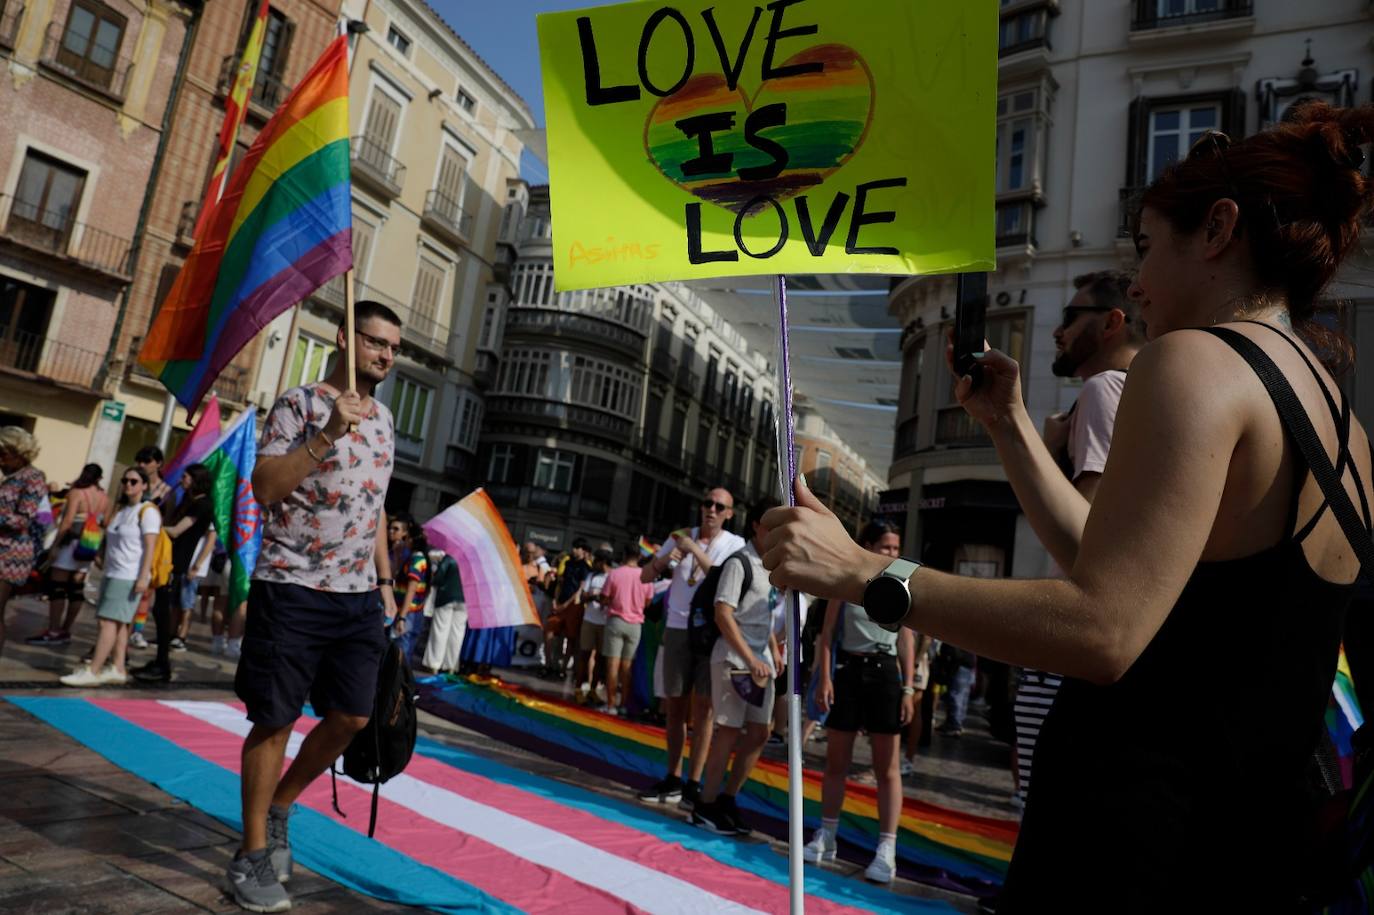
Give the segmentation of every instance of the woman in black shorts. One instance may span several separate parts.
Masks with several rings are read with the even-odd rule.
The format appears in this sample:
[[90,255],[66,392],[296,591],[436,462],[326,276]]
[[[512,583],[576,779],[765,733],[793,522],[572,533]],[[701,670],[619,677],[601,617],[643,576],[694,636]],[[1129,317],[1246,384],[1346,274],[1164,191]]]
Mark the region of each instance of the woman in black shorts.
[[[904,797],[899,766],[899,734],[914,714],[914,635],[909,628],[893,633],[873,623],[860,605],[832,601],[827,604],[823,625],[816,643],[817,702],[826,715],[825,724],[828,740],[827,759],[822,798],[822,824],[803,851],[807,862],[833,861],[836,856],[836,834],[856,737],[861,728],[869,734],[878,795],[879,835],[875,857],[864,873],[867,879],[885,884],[892,881],[895,871],[896,834]],[[871,522],[862,532],[858,543],[869,551],[894,558],[900,556],[901,540],[896,527],[886,522]]]

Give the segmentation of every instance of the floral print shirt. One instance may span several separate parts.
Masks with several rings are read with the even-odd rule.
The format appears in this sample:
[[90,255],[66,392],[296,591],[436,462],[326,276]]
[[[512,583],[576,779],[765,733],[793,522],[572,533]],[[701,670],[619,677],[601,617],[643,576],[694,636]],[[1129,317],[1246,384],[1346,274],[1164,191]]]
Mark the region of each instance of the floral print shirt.
[[[358,593],[376,589],[375,554],[378,525],[394,463],[394,430],[391,412],[373,397],[370,410],[355,432],[340,436],[321,462],[283,502],[264,506],[264,529],[261,549],[253,579],[299,585],[327,592]],[[282,394],[269,414],[257,452],[262,458],[283,455],[301,447],[327,423],[337,394],[330,386],[320,383],[290,389]]]

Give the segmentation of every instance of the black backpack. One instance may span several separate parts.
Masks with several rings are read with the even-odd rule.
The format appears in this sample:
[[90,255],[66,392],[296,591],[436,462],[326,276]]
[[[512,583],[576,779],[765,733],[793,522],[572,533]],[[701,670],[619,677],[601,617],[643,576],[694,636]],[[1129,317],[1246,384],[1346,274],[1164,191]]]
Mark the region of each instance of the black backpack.
[[688,623],[688,642],[693,655],[702,656],[710,654],[720,634],[715,618],[716,594],[723,569],[730,560],[739,559],[743,572],[741,596],[748,592],[752,584],[752,569],[743,549],[732,554],[709,570],[691,599]]
[[[343,754],[343,773],[354,781],[374,786],[371,807],[368,837],[374,837],[380,785],[402,772],[412,757],[417,740],[416,681],[399,643],[391,640],[386,648],[379,673],[372,715],[367,725],[355,735]],[[344,817],[348,816],[338,807],[336,769],[331,765],[334,810]]]

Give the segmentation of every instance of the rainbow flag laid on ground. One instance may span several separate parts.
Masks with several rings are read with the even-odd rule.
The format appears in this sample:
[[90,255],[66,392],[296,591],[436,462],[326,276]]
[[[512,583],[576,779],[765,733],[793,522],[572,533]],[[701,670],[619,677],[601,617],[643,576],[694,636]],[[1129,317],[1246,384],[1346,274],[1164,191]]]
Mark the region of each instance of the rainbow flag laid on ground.
[[180,478],[187,467],[193,464],[200,463],[210,454],[221,435],[221,411],[217,397],[212,394],[201,412],[200,418],[175,454],[164,465],[161,472],[178,501],[181,497]]
[[216,530],[229,554],[230,566],[226,589],[231,610],[247,599],[250,577],[254,571],[262,537],[261,510],[253,495],[252,476],[256,461],[256,433],[255,410],[245,410],[215,443],[201,462],[210,472],[213,480],[212,495]]
[[423,525],[429,542],[455,558],[459,568],[468,615],[468,628],[475,629],[541,624],[527,584],[523,577],[518,551],[500,514],[485,491],[479,488]]
[[[661,778],[666,764],[663,729],[608,715],[495,680],[473,681],[435,676],[421,681],[420,707],[425,711],[502,741],[639,789]],[[980,896],[993,896],[1004,877],[1018,831],[1017,822],[964,813],[908,798],[904,802],[898,833],[898,870],[903,876],[954,891]],[[761,760],[736,800],[753,827],[779,838],[787,837],[788,777],[785,763]],[[840,856],[863,865],[872,857],[878,838],[876,787],[849,782],[839,828]],[[821,772],[804,772],[804,811],[808,830],[820,824]]]
[[328,48],[257,136],[183,266],[149,330],[139,359],[185,407],[194,410],[221,370],[273,318],[352,266],[346,39],[340,35]]
[[225,115],[218,138],[215,163],[195,227],[194,236],[199,238],[207,228],[210,216],[221,197],[239,130],[246,115],[248,100],[256,77],[269,15],[269,0],[262,0],[238,65],[231,89],[225,99]]
[[[674,817],[574,785],[527,772],[422,737],[406,770],[381,787],[375,840],[365,837],[372,788],[338,777],[338,801],[346,820],[333,813],[329,779],[317,779],[299,798],[290,822],[293,859],[326,878],[379,899],[442,913],[620,915],[652,912],[667,915],[785,915],[789,911],[788,860],[764,844],[711,835]],[[241,743],[251,727],[240,705],[222,702],[25,696],[8,700],[123,768],[235,829],[241,829],[239,779]],[[807,915],[938,915],[954,915],[950,903],[908,897],[815,867],[804,873]],[[286,755],[293,758],[316,721],[304,717],[295,724]]]

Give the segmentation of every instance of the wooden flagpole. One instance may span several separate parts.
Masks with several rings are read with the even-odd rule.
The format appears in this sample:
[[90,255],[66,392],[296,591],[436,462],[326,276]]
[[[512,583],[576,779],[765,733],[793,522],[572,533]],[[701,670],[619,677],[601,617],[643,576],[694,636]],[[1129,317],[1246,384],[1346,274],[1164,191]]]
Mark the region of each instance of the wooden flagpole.
[[356,378],[356,351],[354,305],[354,273],[351,267],[345,274],[345,322],[347,381],[347,390],[357,391]]

